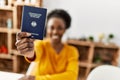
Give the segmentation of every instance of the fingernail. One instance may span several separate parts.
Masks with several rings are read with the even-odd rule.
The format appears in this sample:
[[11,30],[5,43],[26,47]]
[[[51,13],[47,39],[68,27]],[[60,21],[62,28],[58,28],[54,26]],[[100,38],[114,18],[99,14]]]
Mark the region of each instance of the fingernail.
[[27,33],[27,36],[31,36],[31,33]]

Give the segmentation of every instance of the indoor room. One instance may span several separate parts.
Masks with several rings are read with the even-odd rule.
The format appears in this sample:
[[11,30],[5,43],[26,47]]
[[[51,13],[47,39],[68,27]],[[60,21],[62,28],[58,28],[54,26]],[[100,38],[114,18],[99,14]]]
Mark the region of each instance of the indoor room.
[[0,76],[1,80],[119,80],[120,70],[120,36],[119,32],[120,22],[120,0],[0,0]]

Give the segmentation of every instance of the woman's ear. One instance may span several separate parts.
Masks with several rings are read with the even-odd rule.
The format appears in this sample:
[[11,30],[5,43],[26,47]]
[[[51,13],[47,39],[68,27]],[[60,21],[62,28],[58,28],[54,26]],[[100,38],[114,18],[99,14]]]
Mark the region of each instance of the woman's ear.
[[64,33],[68,30],[65,28],[64,31]]

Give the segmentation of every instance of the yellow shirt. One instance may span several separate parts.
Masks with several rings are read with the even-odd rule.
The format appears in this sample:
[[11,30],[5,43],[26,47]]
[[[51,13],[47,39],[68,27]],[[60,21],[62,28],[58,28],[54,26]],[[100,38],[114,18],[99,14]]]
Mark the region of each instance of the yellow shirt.
[[[77,80],[78,72],[78,52],[76,48],[72,46],[65,44],[64,45],[63,49],[61,50],[59,54],[55,51],[48,40],[45,40],[41,41],[35,41],[35,48],[36,56],[35,61],[36,65],[32,72],[31,71],[31,75],[34,75],[36,78],[36,80]],[[28,59],[26,60],[30,62]]]

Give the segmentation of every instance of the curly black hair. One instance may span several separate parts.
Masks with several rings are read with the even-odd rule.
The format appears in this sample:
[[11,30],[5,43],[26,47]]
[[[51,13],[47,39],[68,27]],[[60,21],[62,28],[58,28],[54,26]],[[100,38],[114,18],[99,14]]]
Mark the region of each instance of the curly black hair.
[[62,9],[56,9],[54,10],[49,13],[48,12],[47,21],[51,18],[54,17],[62,18],[65,22],[66,24],[66,29],[68,29],[70,27],[71,23],[71,18],[69,14],[67,13],[68,12]]

